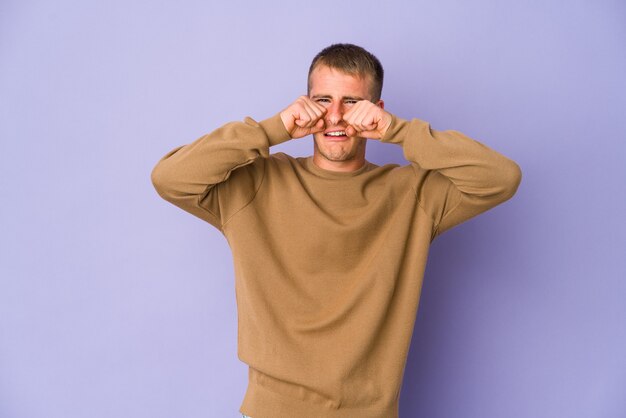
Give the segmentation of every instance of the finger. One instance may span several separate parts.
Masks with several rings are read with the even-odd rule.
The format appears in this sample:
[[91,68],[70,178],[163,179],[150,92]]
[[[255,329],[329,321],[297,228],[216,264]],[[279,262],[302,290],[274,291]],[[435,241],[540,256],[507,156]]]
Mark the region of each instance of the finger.
[[300,106],[298,106],[298,108],[296,112],[294,112],[294,122],[297,126],[302,127],[306,126],[310,121],[310,118],[308,114],[305,110],[300,108]]
[[370,111],[368,112],[362,116],[362,118],[360,122],[360,126],[366,131],[371,131],[376,129],[378,121],[377,117],[377,113],[373,112],[374,111]]
[[375,131],[378,129],[382,116],[381,114],[382,110],[378,106],[372,105],[367,108],[364,112],[357,115],[356,120],[354,123],[358,125],[361,131]]
[[308,113],[312,118],[312,124],[317,123],[319,119],[323,118],[324,115],[326,111],[326,109],[322,106],[317,103],[314,102],[309,99],[305,104]]
[[298,105],[313,119],[316,119],[321,116],[325,112],[325,108],[312,100],[307,96],[300,96],[297,101]]
[[350,126],[352,126],[357,133],[362,133],[360,132],[371,130],[376,127],[370,123],[371,119],[368,115],[363,115],[359,114],[353,116],[350,122]]
[[306,105],[310,107],[315,110],[315,113],[321,115],[325,114],[327,111],[326,107],[315,101],[307,96],[303,96],[305,100]]
[[298,126],[303,128],[312,126],[316,123],[318,119],[312,109],[308,108],[304,103],[300,102],[297,107],[298,107],[298,117],[295,122]]
[[356,103],[344,116],[344,120],[354,127],[359,131],[364,130],[363,122],[370,109],[370,105],[371,103],[365,100],[363,100]]
[[308,123],[305,125],[300,125],[308,128],[314,127],[323,116],[326,110],[325,108],[324,108],[307,97],[303,96],[301,101],[299,103],[303,110],[303,113],[306,113]]
[[363,108],[362,101],[359,101],[351,107],[348,111],[343,114],[343,119],[347,122],[349,123],[354,122],[358,114],[361,113]]
[[346,129],[346,135],[351,137],[355,136],[362,137],[374,138],[378,138],[379,136],[375,130],[368,130],[358,129],[351,125],[349,125]]
[[381,113],[375,109],[376,110],[367,113],[363,118],[360,124],[361,131],[360,131],[359,135],[363,137],[375,139],[381,139],[384,134],[381,129],[383,122]]
[[316,133],[321,132],[325,129],[325,123],[323,119],[319,119],[315,125],[315,126],[311,128],[310,133],[312,134]]

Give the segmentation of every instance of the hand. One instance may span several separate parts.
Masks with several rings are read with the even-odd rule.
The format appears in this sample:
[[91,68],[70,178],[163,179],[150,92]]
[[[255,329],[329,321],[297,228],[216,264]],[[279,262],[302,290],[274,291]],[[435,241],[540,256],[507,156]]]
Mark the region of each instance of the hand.
[[289,133],[292,139],[300,138],[312,134],[323,131],[325,127],[324,116],[327,112],[326,108],[310,99],[308,96],[301,96],[279,114],[286,129]]
[[392,122],[392,115],[384,110],[383,107],[366,100],[360,100],[349,109],[343,116],[343,120],[347,122],[346,135],[364,137],[374,139],[382,139]]

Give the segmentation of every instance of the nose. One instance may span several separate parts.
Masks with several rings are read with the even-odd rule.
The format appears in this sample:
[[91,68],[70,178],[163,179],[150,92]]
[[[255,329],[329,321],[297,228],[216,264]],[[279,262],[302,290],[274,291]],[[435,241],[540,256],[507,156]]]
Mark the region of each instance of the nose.
[[343,107],[342,109],[343,104],[340,102],[334,102],[327,107],[326,119],[331,126],[338,125],[341,121],[343,117]]

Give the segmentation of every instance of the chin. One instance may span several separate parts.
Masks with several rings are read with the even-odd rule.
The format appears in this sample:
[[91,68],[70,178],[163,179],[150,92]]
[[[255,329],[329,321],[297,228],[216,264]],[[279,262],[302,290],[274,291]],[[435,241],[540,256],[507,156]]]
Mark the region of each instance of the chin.
[[351,161],[355,159],[355,155],[345,155],[337,156],[320,153],[324,158],[330,161],[336,162],[340,162]]
[[335,141],[329,140],[322,134],[314,134],[315,152],[317,153],[325,159],[329,161],[338,162],[350,161],[358,158],[362,148],[364,148],[366,139],[359,137],[348,137],[347,139],[340,141]]

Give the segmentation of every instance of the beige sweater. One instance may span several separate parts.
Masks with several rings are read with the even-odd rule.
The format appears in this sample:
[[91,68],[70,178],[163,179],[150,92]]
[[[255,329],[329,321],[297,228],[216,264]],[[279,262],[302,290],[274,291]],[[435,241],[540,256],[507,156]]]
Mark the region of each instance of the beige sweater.
[[522,175],[518,166],[506,157],[456,131],[434,131],[427,122],[416,119],[408,121],[396,117],[382,141],[401,145],[409,165],[376,165],[368,162],[355,172],[332,172],[317,167],[310,158],[294,158],[282,153],[269,155],[269,147],[291,139],[277,114],[259,123],[247,117],[244,122],[232,122],[189,144],[172,150],[159,161],[152,173],[153,185],[163,198],[218,228],[228,240],[234,259],[236,296],[238,315],[238,357],[249,366],[249,385],[240,411],[255,418],[397,418],[400,391],[420,295],[429,245],[438,234],[514,196]]

